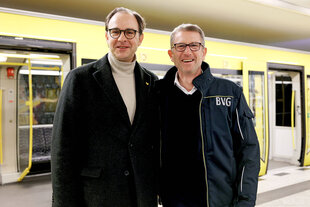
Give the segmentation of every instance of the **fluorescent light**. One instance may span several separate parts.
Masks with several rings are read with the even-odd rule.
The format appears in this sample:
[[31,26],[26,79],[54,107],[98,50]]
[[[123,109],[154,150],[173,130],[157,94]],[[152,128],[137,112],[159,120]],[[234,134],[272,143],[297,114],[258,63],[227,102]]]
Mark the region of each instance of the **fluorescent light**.
[[7,57],[22,58],[29,58],[29,55],[17,54],[2,53],[0,53],[1,56]]
[[[31,73],[33,75],[43,75],[58,76],[62,75],[62,73],[58,71],[41,70],[40,70],[32,70]],[[29,70],[21,69],[19,72],[19,74],[25,75],[29,75]]]
[[7,58],[8,57],[0,56],[0,62],[6,62]]
[[0,53],[0,56],[8,57],[19,58],[29,58],[46,59],[59,59],[61,58],[57,55],[53,55],[37,54],[32,54],[28,55],[26,54],[22,54],[6,53]]
[[58,59],[61,58],[57,55],[53,55],[39,54],[30,54],[30,58],[53,58]]
[[[62,62],[59,60],[60,61],[50,60],[31,60],[31,64],[44,65],[55,65],[62,66]],[[28,60],[25,62],[28,63]]]

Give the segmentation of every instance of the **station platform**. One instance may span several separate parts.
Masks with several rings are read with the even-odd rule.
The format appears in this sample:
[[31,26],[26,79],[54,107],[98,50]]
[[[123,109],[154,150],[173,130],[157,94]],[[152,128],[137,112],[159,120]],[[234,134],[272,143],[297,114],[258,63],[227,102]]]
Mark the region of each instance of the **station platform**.
[[[259,181],[258,190],[257,207],[310,207],[310,167],[285,166],[269,170],[267,175],[259,177]],[[1,207],[15,207],[19,206],[28,207],[51,207],[51,198],[52,192],[50,174],[44,174],[46,175],[26,177],[25,180],[20,183],[16,183],[0,186],[0,199]]]

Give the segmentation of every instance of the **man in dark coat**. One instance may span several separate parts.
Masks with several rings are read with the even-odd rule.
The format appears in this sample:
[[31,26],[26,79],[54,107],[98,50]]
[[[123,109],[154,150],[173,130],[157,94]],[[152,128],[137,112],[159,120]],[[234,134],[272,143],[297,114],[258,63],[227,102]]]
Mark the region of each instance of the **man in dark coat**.
[[110,52],[98,61],[85,65],[71,71],[66,78],[59,100],[54,121],[52,147],[52,171],[53,207],[157,207],[157,185],[159,133],[157,119],[158,111],[154,101],[154,82],[157,78],[154,74],[141,67],[136,61],[135,53],[143,38],[144,20],[138,13],[124,8],[115,8],[106,18],[106,38]]

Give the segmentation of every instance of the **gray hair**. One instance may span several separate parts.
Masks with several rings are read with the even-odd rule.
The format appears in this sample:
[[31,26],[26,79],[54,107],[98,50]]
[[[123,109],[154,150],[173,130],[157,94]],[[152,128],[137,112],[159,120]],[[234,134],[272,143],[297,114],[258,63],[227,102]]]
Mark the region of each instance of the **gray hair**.
[[198,32],[200,34],[202,42],[202,45],[205,46],[204,36],[205,37],[203,30],[197,25],[195,24],[182,24],[178,26],[172,31],[170,38],[170,43],[172,48],[174,43],[174,38],[176,34],[177,33],[181,31],[189,31]]

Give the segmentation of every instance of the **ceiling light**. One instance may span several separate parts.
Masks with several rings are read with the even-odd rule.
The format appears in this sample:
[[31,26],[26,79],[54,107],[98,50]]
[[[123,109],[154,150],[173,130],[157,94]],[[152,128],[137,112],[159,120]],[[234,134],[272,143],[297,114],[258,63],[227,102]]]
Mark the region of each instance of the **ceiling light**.
[[[31,73],[33,75],[43,75],[58,76],[62,75],[62,72],[58,71],[40,70],[32,70]],[[29,74],[29,70],[25,69],[21,69],[19,72],[19,74],[27,75]]]
[[7,58],[8,57],[0,56],[0,62],[6,62]]

